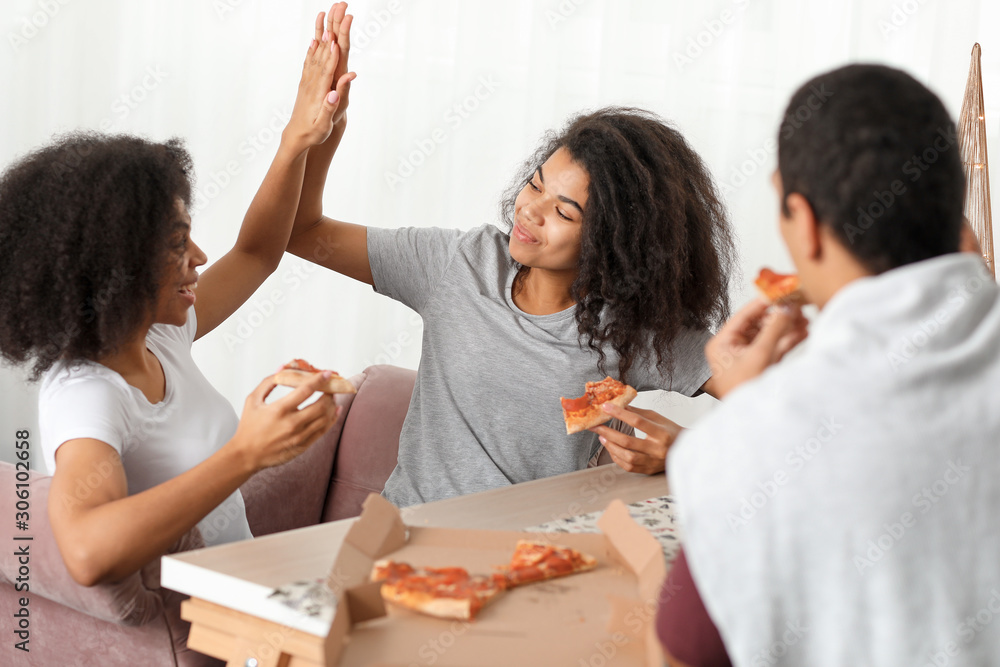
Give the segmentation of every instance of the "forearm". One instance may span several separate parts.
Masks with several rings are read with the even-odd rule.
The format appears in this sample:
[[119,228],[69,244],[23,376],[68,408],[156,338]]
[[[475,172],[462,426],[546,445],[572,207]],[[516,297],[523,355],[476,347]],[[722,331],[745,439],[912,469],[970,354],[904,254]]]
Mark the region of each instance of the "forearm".
[[276,155],[245,216],[235,247],[239,251],[255,258],[274,269],[280,261],[288,241],[298,205],[305,172],[307,149],[302,143],[283,136]]
[[232,447],[226,446],[197,466],[178,476],[143,492],[81,511],[72,520],[72,531],[67,542],[77,550],[73,561],[79,569],[75,576],[77,580],[90,585],[121,580],[163,554],[180,538],[252,476],[253,470]]
[[316,223],[321,217],[323,213],[323,195],[330,166],[346,130],[346,118],[335,125],[330,136],[323,144],[309,148],[302,185],[295,218],[292,235]]

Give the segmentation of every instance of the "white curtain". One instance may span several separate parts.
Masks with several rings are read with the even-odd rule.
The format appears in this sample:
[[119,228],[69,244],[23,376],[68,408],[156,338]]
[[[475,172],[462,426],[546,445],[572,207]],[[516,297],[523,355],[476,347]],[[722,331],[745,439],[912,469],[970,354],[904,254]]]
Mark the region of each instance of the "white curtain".
[[[571,113],[608,104],[648,107],[672,121],[699,151],[723,186],[740,240],[743,275],[748,279],[762,265],[790,268],[776,229],[776,201],[768,183],[776,158],[767,148],[791,92],[811,76],[849,62],[880,62],[904,68],[937,92],[955,116],[959,111],[973,42],[981,42],[989,141],[999,151],[996,96],[1000,94],[1000,0],[714,0],[357,0],[352,68],[360,74],[352,89],[349,129],[331,173],[324,201],[328,215],[372,226],[437,226],[469,228],[495,220],[499,193],[546,129],[560,126]],[[139,133],[157,139],[182,136],[195,158],[199,194],[194,209],[194,236],[213,260],[232,246],[244,213],[267,168],[292,103],[313,20],[323,3],[281,0],[4,0],[0,12],[4,41],[0,48],[0,167],[64,130],[87,128]],[[276,273],[236,315],[193,348],[195,357],[210,380],[240,409],[246,393],[289,357],[302,357],[349,375],[375,362],[415,368],[419,360],[421,322],[403,307],[351,281],[288,256]],[[15,370],[0,369],[0,457],[9,460],[14,429],[29,428],[36,434],[36,392]],[[649,397],[646,403],[687,422],[711,402]]]

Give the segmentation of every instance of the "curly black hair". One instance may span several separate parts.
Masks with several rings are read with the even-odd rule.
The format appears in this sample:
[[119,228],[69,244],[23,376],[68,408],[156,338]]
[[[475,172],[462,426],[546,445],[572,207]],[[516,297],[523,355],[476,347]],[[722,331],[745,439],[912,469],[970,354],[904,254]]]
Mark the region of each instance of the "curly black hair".
[[523,165],[501,200],[501,215],[509,233],[514,223],[515,198],[535,170],[560,148],[565,148],[573,160],[589,174],[588,199],[583,218],[579,273],[570,291],[577,304],[575,315],[581,340],[599,355],[599,367],[604,370],[607,359],[604,349],[609,345],[619,356],[619,372],[622,379],[639,359],[655,356],[656,366],[670,378],[673,368],[672,342],[685,329],[705,330],[719,327],[730,313],[729,286],[737,255],[727,212],[710,172],[682,135],[655,114],[636,108],[610,107],[573,117],[562,131],[548,134],[534,154]]
[[190,203],[192,171],[191,157],[178,139],[159,144],[134,136],[78,132],[58,137],[53,143],[21,157],[0,176],[0,314],[0,356],[10,364],[31,364],[31,377],[35,381],[59,359],[100,359],[126,342],[151,316],[168,260],[177,250],[177,232],[180,222],[176,202]]

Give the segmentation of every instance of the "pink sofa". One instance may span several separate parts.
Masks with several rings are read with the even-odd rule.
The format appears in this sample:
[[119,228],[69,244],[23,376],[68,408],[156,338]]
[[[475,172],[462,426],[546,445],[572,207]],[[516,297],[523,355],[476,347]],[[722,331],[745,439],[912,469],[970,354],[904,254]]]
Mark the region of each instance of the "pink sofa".
[[[0,665],[75,666],[213,666],[223,664],[186,648],[187,624],[179,618],[179,605],[185,596],[159,587],[159,560],[119,583],[86,588],[77,585],[65,570],[48,523],[46,504],[51,478],[32,473],[31,480],[30,555],[30,653],[14,649],[14,637],[8,630],[0,646]],[[337,396],[342,413],[333,428],[300,457],[280,467],[262,471],[242,486],[250,527],[256,536],[359,515],[363,499],[371,492],[379,492],[395,465],[399,435],[415,382],[415,372],[390,366],[372,366],[353,378],[358,394]],[[10,464],[0,462],[0,542],[0,611],[7,629],[24,593],[14,591],[19,566],[13,549],[15,470]],[[204,544],[196,528],[174,545],[172,552],[197,548]]]

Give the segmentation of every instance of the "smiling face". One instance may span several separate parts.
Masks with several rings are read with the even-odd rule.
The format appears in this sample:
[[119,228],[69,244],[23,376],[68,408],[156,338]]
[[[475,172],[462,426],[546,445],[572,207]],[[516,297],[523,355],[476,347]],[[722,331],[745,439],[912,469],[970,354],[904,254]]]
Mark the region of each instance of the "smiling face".
[[191,219],[183,203],[177,200],[178,216],[175,230],[167,260],[168,264],[165,270],[154,313],[153,322],[181,326],[187,321],[188,311],[196,301],[194,289],[198,278],[197,267],[205,264],[207,258],[203,251],[190,239]]
[[579,261],[583,213],[587,204],[589,177],[585,170],[572,160],[570,153],[564,148],[559,148],[531,177],[515,200],[515,223],[510,235],[509,252],[515,261],[527,267],[552,271],[578,271]]

